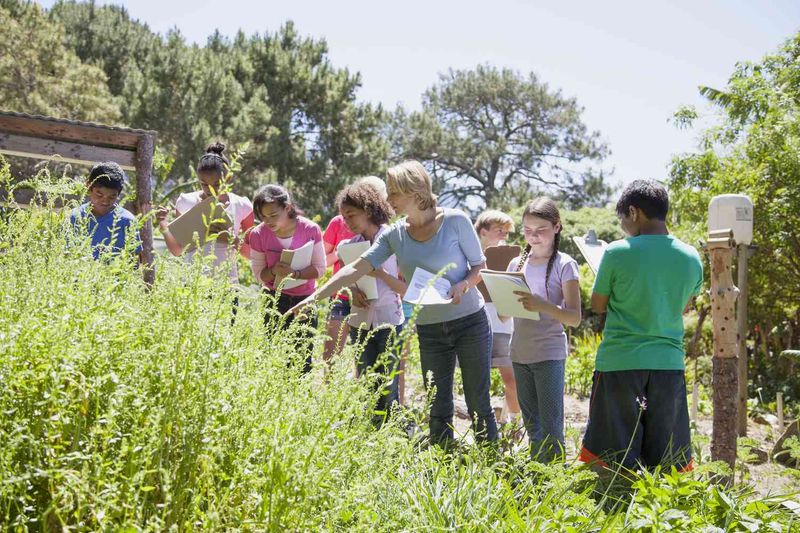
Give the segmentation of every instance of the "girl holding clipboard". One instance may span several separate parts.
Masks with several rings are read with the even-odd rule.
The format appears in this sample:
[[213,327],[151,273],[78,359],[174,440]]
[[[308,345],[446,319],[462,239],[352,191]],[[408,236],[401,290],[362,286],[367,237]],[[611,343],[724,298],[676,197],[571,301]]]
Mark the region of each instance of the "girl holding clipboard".
[[522,224],[526,247],[521,255],[510,262],[507,270],[522,273],[531,292],[515,292],[524,309],[539,312],[539,320],[515,318],[510,350],[523,420],[530,440],[532,458],[548,463],[564,454],[564,393],[565,365],[568,349],[564,326],[577,326],[581,319],[581,307],[578,265],[574,259],[558,250],[562,228],[559,211],[555,203],[550,198],[542,197],[530,202],[524,210]]

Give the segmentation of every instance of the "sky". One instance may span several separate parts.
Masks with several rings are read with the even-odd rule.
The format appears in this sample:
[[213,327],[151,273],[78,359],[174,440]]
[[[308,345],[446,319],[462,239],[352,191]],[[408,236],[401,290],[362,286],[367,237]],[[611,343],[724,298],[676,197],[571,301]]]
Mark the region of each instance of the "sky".
[[[398,103],[409,109],[419,109],[422,93],[449,69],[467,69],[483,63],[512,68],[524,74],[534,72],[540,80],[574,98],[584,107],[583,120],[591,130],[597,130],[612,151],[603,167],[614,172],[610,182],[620,185],[638,178],[665,179],[671,156],[695,148],[700,125],[713,123],[714,111],[698,94],[699,85],[724,88],[738,61],[758,61],[766,54],[776,51],[785,40],[800,30],[800,0],[678,0],[657,2],[602,0],[521,1],[493,0],[373,2],[350,0],[302,0],[280,1],[135,0],[108,2],[125,5],[131,15],[161,34],[176,27],[188,40],[202,45],[215,28],[232,37],[241,28],[246,34],[272,32],[291,19],[301,34],[326,39],[332,64],[361,73],[360,100],[380,103],[392,110]],[[678,130],[668,119],[683,104],[695,105],[704,117],[695,130]],[[49,8],[55,1],[42,0],[41,4]]]

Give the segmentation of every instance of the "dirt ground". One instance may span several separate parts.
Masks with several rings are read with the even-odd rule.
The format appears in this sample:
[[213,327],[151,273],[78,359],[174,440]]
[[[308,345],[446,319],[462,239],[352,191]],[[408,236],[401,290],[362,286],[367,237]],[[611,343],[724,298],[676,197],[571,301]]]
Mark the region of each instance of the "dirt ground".
[[[795,494],[795,498],[800,504],[800,471],[792,469],[771,461],[761,462],[755,459],[747,462],[740,461],[736,471],[737,480],[751,485],[756,492],[762,496]],[[565,439],[569,457],[576,458],[586,426],[589,403],[588,399],[581,399],[567,394],[564,401],[565,415]],[[752,455],[761,455],[761,461],[770,455],[775,442],[781,434],[776,427],[763,420],[759,423],[751,419],[748,426],[748,437],[756,443]],[[712,419],[710,415],[699,414],[696,421],[692,421],[694,446],[700,448],[699,457],[695,457],[696,462],[710,461],[710,443],[712,431]],[[456,433],[468,443],[473,439],[469,429],[469,421],[463,396],[457,395],[454,400],[456,413],[455,422]],[[412,379],[411,387],[406,387],[406,400],[418,405],[423,405],[426,400],[420,384]],[[497,413],[504,403],[502,397],[492,397],[492,403]],[[524,446],[525,436],[519,446]]]

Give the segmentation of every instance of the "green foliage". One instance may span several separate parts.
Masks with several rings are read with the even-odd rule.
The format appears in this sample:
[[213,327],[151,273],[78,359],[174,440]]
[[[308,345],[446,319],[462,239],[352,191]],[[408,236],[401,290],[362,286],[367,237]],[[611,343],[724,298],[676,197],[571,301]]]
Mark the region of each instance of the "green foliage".
[[591,333],[586,333],[575,339],[574,346],[567,358],[565,368],[565,390],[568,394],[572,394],[582,398],[586,398],[590,396],[593,379],[593,375],[595,368],[595,358],[602,336]]
[[[770,502],[759,503],[747,493],[710,488],[707,475],[642,478],[636,492],[609,509],[600,506],[592,471],[571,465],[529,463],[525,449],[515,454],[469,445],[446,451],[409,440],[399,423],[375,430],[368,415],[376,399],[364,380],[350,379],[352,351],[336,363],[324,381],[320,370],[304,377],[296,364],[306,356],[293,345],[303,325],[285,326],[285,322],[263,298],[241,291],[236,321],[232,323],[232,291],[224,277],[206,278],[199,261],[191,266],[176,258],[159,259],[155,286],[146,287],[133,263],[108,257],[106,262],[89,260],[89,242],[67,244],[63,214],[47,207],[4,211],[0,220],[0,411],[0,521],[9,529],[145,530],[150,531],[197,529],[402,531],[406,530],[486,530],[609,531],[639,526],[638,520],[726,529],[753,519],[788,530],[795,525],[791,514]],[[322,332],[318,330],[313,354],[319,360]],[[673,518],[668,505],[684,514]]]
[[0,83],[0,108],[8,110],[55,116],[64,118],[117,124],[121,118],[120,110],[106,84],[106,75],[103,70],[94,66],[82,64],[78,56],[61,42],[62,26],[49,20],[43,10],[34,3],[3,2],[0,6],[0,51],[0,70],[3,74]]
[[581,119],[582,110],[575,99],[563,96],[560,91],[551,89],[533,74],[524,76],[509,69],[498,69],[488,65],[480,65],[472,70],[451,70],[440,76],[439,82],[424,93],[421,111],[408,114],[399,109],[395,117],[395,146],[403,156],[426,161],[435,183],[436,191],[444,202],[461,203],[470,198],[483,200],[486,205],[504,207],[510,195],[530,194],[542,189],[561,195],[569,205],[602,205],[613,190],[604,182],[603,172],[591,167],[601,163],[608,151],[597,132],[589,132]]
[[[290,21],[274,32],[248,36],[238,33],[232,40],[215,32],[203,47],[190,45],[176,29],[161,37],[130,16],[125,8],[70,1],[57,2],[43,21],[58,30],[45,29],[31,41],[45,43],[65,44],[72,58],[95,76],[82,75],[86,86],[111,92],[104,100],[120,106],[116,120],[133,127],[158,130],[160,147],[173,158],[164,190],[179,186],[188,179],[206,144],[218,138],[237,148],[249,140],[248,164],[237,177],[237,191],[249,195],[260,185],[273,180],[290,186],[300,205],[312,213],[331,214],[330,198],[350,179],[382,172],[389,152],[383,129],[387,118],[382,108],[356,102],[355,93],[360,84],[360,76],[330,64],[326,42],[301,36]],[[16,9],[21,24],[31,24],[25,10]],[[33,110],[29,104],[9,106],[22,111]],[[73,93],[91,95],[91,91],[80,90]]]
[[[796,259],[800,254],[800,227],[797,215],[800,210],[800,115],[800,79],[797,64],[800,54],[800,33],[786,42],[782,48],[759,62],[738,64],[725,89],[702,88],[701,92],[722,112],[720,121],[703,133],[697,152],[675,156],[670,169],[670,187],[677,234],[689,243],[705,238],[708,203],[713,196],[726,193],[746,193],[754,202],[754,243],[759,247],[749,264],[749,296],[748,311],[752,337],[758,355],[750,359],[756,362],[751,371],[754,387],[764,387],[774,393],[776,385],[789,382],[791,367],[773,356],[785,349],[800,346],[800,264]],[[794,384],[784,391],[788,398],[799,398],[800,390],[795,379]],[[692,119],[691,114],[682,109],[677,120]]]

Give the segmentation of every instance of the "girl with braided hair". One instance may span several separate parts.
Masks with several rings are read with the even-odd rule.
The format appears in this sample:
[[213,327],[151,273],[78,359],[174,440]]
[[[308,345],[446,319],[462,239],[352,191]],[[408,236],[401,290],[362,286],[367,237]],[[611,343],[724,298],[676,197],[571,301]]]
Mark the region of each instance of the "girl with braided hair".
[[532,458],[546,463],[563,455],[564,443],[564,424],[563,405],[565,365],[568,349],[564,326],[577,326],[581,319],[581,308],[578,265],[574,259],[558,250],[562,228],[559,211],[555,203],[550,198],[540,197],[531,201],[524,210],[522,224],[526,246],[521,256],[511,261],[507,270],[522,272],[532,293],[515,292],[526,310],[539,312],[540,320],[515,318],[510,351],[523,420],[530,440]]

